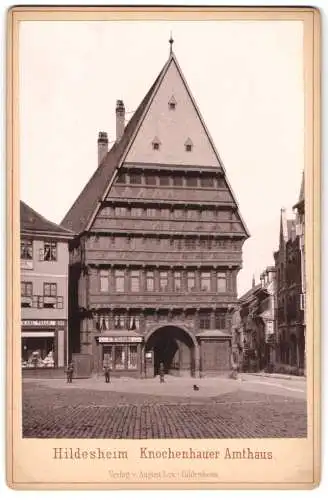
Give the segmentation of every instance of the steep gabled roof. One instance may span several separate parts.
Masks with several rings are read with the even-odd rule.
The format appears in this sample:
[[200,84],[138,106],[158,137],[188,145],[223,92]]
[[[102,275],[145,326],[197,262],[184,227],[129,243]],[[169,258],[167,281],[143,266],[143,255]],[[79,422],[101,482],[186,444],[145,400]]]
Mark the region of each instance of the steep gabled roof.
[[[69,211],[64,218],[61,224],[71,230],[79,234],[89,229],[101,203],[107,195],[114,180],[115,172],[123,162],[133,142],[158,89],[171,63],[174,62],[177,68],[204,129],[215,154],[224,173],[225,173],[224,167],[196,103],[190,91],[173,51],[148,92],[126,127],[120,141],[113,146],[95,172]],[[240,213],[238,214],[246,236],[249,237],[249,232],[245,223]],[[234,202],[239,207],[228,180],[226,176],[225,180]]]
[[51,234],[56,236],[71,239],[74,235],[72,232],[48,220],[41,215],[30,207],[24,202],[20,200],[20,228],[22,233],[26,232],[31,233],[38,233]]
[[115,142],[113,146],[107,154],[94,173],[60,224],[79,234],[85,230],[107,187],[113,177],[115,170],[119,165],[129,143],[136,130],[141,119],[144,111],[152,97],[156,86],[164,71],[167,65],[167,62],[155,80],[153,84],[135,112],[125,128],[123,135],[119,142]]

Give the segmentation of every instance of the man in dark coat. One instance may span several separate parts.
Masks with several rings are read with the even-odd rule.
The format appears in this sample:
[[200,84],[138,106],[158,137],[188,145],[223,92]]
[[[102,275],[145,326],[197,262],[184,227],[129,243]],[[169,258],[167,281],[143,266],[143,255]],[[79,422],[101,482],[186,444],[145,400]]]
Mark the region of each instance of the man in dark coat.
[[74,369],[73,363],[69,363],[68,367],[67,368],[66,375],[67,373],[67,383],[72,383],[72,380]]
[[106,364],[103,369],[104,370],[105,382],[108,383],[110,382],[110,369]]
[[159,368],[160,383],[164,383],[164,377],[165,373],[164,364],[165,363],[161,362]]

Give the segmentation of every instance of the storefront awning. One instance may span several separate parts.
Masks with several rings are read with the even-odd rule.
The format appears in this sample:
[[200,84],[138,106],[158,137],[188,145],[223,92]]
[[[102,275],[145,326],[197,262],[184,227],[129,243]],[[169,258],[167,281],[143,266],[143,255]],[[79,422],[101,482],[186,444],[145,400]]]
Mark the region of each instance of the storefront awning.
[[22,337],[36,337],[40,338],[49,337],[54,337],[55,335],[53,331],[52,332],[46,331],[39,331],[35,332],[31,331],[23,331],[22,333]]

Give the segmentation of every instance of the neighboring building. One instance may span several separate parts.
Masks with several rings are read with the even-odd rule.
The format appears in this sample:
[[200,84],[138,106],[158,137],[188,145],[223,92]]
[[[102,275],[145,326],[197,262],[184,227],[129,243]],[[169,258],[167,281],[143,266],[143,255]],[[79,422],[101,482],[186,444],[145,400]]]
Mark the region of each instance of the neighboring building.
[[[305,207],[304,184],[304,173],[303,171],[301,187],[298,202],[293,207],[296,212],[296,233],[299,238],[300,257],[301,269],[301,287],[300,308],[303,312],[303,325],[304,341],[306,346],[306,279],[305,268],[306,270],[305,261]],[[304,359],[304,367],[306,363],[306,359]]]
[[276,331],[277,335],[276,368],[279,370],[284,368],[296,373],[302,373],[304,369],[305,358],[304,298],[303,291],[304,283],[302,277],[304,266],[304,245],[303,248],[303,258],[301,252],[304,230],[304,217],[301,225],[298,220],[292,219],[287,220],[285,209],[281,213],[279,250],[274,254],[277,280],[277,297],[276,301],[277,309],[277,327]]
[[63,367],[67,361],[68,323],[68,269],[69,261],[68,242],[73,236],[71,232],[47,220],[27,205],[21,201],[20,210],[21,238],[20,242],[21,294],[21,331],[22,339],[21,350],[22,366],[27,368],[34,367]]
[[275,361],[275,294],[276,288],[275,267],[268,267],[261,275],[261,283],[257,285],[253,281],[253,286],[249,291],[239,298],[238,305],[234,311],[232,332],[233,342],[233,356],[241,371],[256,371],[263,370],[272,371]]
[[126,127],[123,101],[116,101],[116,142],[109,152],[107,133],[100,132],[98,142],[99,166],[62,222],[63,226],[79,235],[70,244],[70,299],[71,332],[74,351],[91,355],[94,370],[100,371],[104,363],[109,364],[114,375],[128,373],[135,376],[155,376],[162,361],[167,373],[198,375],[229,370],[231,357],[231,311],[237,301],[236,278],[242,264],[242,246],[248,234],[226,176],[225,170],[172,50],[168,60]]

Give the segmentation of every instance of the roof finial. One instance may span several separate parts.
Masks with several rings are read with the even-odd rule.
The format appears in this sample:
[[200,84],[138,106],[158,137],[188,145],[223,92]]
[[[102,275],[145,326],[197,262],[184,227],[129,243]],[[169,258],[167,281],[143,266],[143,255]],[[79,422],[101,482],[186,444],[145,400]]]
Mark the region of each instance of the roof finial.
[[170,43],[170,54],[172,54],[173,50],[173,46],[174,40],[172,36],[172,30],[170,33],[169,45]]

